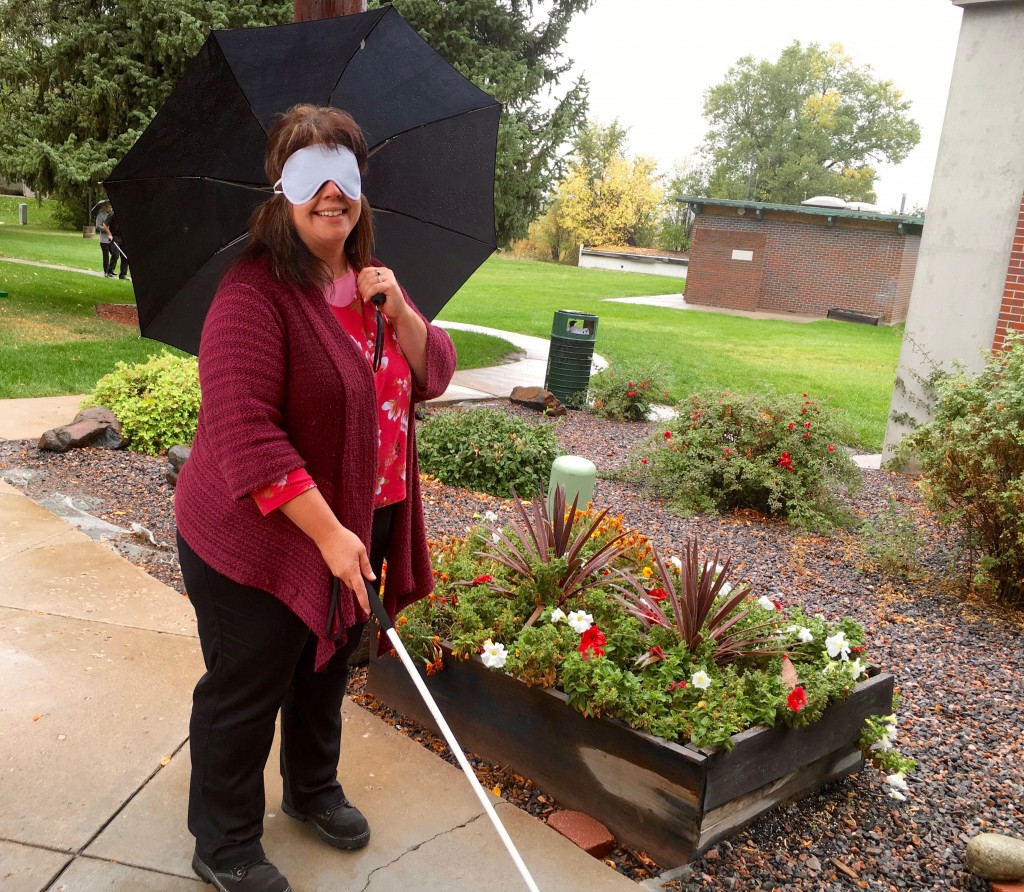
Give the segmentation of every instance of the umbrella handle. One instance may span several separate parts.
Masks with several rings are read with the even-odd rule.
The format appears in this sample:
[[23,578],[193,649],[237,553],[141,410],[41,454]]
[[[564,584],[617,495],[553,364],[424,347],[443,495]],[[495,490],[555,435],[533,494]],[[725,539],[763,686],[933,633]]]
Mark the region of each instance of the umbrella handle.
[[376,308],[376,336],[374,348],[373,366],[372,367],[374,372],[379,370],[383,358],[385,331],[383,314],[379,308],[386,302],[386,295],[378,293],[371,296],[371,301]]
[[393,623],[374,587],[366,580],[365,585],[371,609],[400,659],[464,773],[530,892],[540,891],[466,758],[461,747],[437,705],[394,627]]

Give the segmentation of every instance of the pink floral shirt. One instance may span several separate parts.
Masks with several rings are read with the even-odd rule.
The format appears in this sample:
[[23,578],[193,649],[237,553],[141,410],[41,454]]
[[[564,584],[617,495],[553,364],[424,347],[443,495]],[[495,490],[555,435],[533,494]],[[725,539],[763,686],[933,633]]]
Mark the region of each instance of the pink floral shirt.
[[[374,506],[378,508],[400,502],[406,498],[406,457],[411,399],[411,370],[398,342],[394,330],[385,317],[385,343],[380,369],[374,374],[378,406],[378,477]],[[351,268],[347,274],[335,280],[327,298],[333,314],[372,366],[376,334],[376,309],[372,303],[359,300],[356,294],[355,273]],[[303,467],[251,494],[264,516],[315,485]]]

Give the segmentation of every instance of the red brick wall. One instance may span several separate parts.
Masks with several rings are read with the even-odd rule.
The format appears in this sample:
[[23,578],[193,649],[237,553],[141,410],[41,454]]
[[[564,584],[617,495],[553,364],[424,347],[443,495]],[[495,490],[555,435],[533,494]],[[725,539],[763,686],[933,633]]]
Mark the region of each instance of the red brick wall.
[[1013,240],[998,321],[992,346],[993,351],[1002,349],[1008,328],[1024,332],[1024,197],[1023,195]]
[[[731,208],[707,208],[695,218],[685,297],[690,304],[824,317],[834,307],[878,317],[884,325],[905,321],[920,237],[897,233],[895,224],[837,218],[834,226],[826,226],[824,218],[770,212],[763,221],[754,218],[751,210],[741,217]],[[753,261],[731,259],[733,250],[753,250]]]

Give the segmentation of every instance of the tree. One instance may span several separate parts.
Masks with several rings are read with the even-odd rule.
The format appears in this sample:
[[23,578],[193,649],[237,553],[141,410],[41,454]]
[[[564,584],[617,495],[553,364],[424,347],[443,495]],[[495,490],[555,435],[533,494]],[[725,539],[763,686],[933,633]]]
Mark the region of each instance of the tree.
[[903,161],[920,139],[920,128],[908,115],[910,104],[890,82],[874,79],[870,66],[857,67],[838,43],[825,50],[814,43],[805,47],[797,41],[784,49],[776,63],[744,56],[729,70],[724,81],[705,93],[704,114],[710,125],[702,150],[703,164],[687,182],[688,191],[712,197],[794,204],[816,194],[835,195],[851,200],[874,201],[875,163]]
[[[550,183],[557,180],[563,168],[558,151],[576,132],[585,119],[588,94],[585,79],[577,79],[560,97],[550,98],[572,63],[559,52],[574,14],[590,8],[592,0],[390,0],[397,9],[444,59],[504,105],[498,136],[495,205],[498,244],[505,246],[525,235],[531,222],[539,215]],[[369,7],[381,6],[384,0],[371,0]]]
[[98,186],[146,127],[212,29],[283,23],[293,18],[293,0],[134,0],[130,3],[107,0],[0,0],[0,127],[6,137],[0,145],[0,173],[24,182],[37,192],[52,195],[72,209],[75,226],[85,222],[92,201],[98,194]]
[[666,191],[666,199],[656,238],[657,246],[663,249],[674,251],[687,251],[690,246],[694,215],[688,204],[677,202],[676,198],[687,194],[688,179],[692,174],[692,165],[686,162],[676,165]]
[[631,158],[626,155],[626,131],[616,120],[606,128],[590,121],[576,138],[567,174],[557,187],[558,202],[564,225],[574,236],[578,244],[601,244],[649,246],[653,243],[664,195],[654,159],[645,157]]

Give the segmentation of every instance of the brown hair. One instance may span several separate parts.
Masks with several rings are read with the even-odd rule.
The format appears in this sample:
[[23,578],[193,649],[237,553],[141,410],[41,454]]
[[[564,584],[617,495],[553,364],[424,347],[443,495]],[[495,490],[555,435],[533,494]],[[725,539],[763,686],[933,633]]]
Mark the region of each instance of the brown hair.
[[[287,159],[297,150],[316,144],[340,144],[350,149],[356,157],[361,175],[366,173],[368,150],[362,131],[351,116],[340,109],[300,103],[284,113],[269,131],[264,169],[270,182],[277,183]],[[290,205],[284,195],[274,195],[254,212],[249,225],[249,243],[239,258],[240,262],[269,254],[276,275],[283,280],[304,288],[328,286],[332,278],[330,270],[310,252],[295,230]],[[370,263],[374,242],[372,212],[368,200],[362,195],[360,217],[345,243],[345,253],[351,265],[358,270]]]

